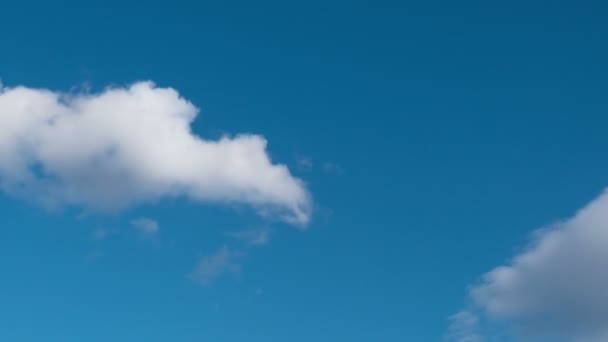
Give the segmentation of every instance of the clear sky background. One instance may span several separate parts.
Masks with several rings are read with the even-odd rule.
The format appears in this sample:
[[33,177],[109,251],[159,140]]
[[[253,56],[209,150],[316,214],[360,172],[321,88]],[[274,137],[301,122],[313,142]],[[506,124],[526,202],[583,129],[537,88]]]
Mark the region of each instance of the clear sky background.
[[[306,342],[367,341],[464,341],[467,334],[478,341],[510,341],[540,338],[530,329],[572,341],[580,331],[547,331],[542,324],[520,322],[530,317],[520,311],[504,320],[482,300],[472,300],[469,291],[486,272],[506,263],[529,244],[531,232],[569,217],[600,194],[608,182],[607,134],[608,8],[602,1],[392,1],[306,1],[146,2],[128,1],[5,2],[0,5],[0,77],[6,87],[24,86],[66,93],[100,93],[108,86],[127,87],[137,81],[151,80],[160,88],[170,87],[201,110],[191,127],[193,134],[214,141],[224,134],[253,133],[266,137],[272,163],[286,165],[312,195],[312,216],[304,226],[262,213],[248,205],[170,197],[106,213],[78,204],[49,209],[27,197],[3,192],[0,196],[0,341],[47,341]],[[473,312],[470,322],[453,322],[456,312]],[[548,314],[532,321],[564,322]],[[0,118],[8,112],[0,106]]]

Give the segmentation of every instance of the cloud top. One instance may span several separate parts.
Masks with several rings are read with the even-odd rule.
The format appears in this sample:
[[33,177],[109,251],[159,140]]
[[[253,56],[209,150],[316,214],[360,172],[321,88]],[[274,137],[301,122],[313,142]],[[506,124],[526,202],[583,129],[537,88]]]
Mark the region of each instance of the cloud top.
[[311,210],[311,199],[302,181],[292,175],[286,166],[272,163],[266,150],[267,141],[261,136],[249,134],[225,136],[218,140],[207,140],[193,134],[190,127],[199,110],[172,88],[158,88],[151,82],[139,82],[127,87],[110,88],[95,94],[69,94],[43,89],[35,89],[21,86],[10,88],[0,86],[0,186],[3,191],[22,197],[30,198],[49,206],[77,205],[99,210],[112,210],[169,197],[186,197],[196,201],[250,204],[264,214],[272,213],[291,223],[303,225],[309,221]]

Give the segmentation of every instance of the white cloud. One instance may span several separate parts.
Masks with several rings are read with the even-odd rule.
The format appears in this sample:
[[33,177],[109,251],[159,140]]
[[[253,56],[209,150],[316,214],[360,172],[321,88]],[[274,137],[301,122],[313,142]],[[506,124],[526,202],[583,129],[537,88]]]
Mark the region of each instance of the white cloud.
[[15,195],[34,199],[48,206],[79,205],[98,210],[116,210],[130,205],[154,201],[167,197],[184,196],[196,201],[215,202],[237,202],[249,204],[265,214],[269,211],[292,223],[303,225],[308,222],[312,206],[310,197],[303,183],[292,175],[286,166],[272,163],[266,150],[266,140],[258,135],[245,134],[213,140],[206,140],[193,134],[190,125],[197,116],[198,109],[171,88],[159,88],[150,82],[139,82],[125,88],[109,88],[98,94],[65,94],[44,89],[0,87],[0,187],[5,191]]
[[536,241],[526,250],[512,259],[507,265],[496,268],[484,276],[480,284],[473,287],[470,293],[473,300],[490,318],[507,324],[522,337],[538,339],[545,338],[555,341],[604,341],[608,332],[608,192],[604,193],[570,218],[538,233]]
[[224,246],[214,254],[201,258],[193,272],[189,276],[189,278],[202,285],[206,286],[210,285],[214,280],[228,272],[235,273],[239,271],[240,267],[234,260],[241,254],[237,252],[232,251],[225,246]]
[[479,332],[479,318],[474,313],[464,310],[455,314],[450,317],[450,325],[444,339],[447,342],[483,342],[484,340]]
[[141,218],[135,219],[131,221],[131,225],[143,236],[155,236],[159,231],[160,227],[157,221],[145,217]]

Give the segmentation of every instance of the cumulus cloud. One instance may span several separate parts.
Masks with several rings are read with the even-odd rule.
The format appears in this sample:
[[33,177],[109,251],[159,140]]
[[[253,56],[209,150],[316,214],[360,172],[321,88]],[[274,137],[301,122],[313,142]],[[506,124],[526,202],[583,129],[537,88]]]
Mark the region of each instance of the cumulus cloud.
[[147,236],[150,237],[156,235],[159,231],[160,227],[157,221],[152,219],[143,217],[141,218],[135,219],[131,221],[131,225],[143,236]]
[[247,203],[265,214],[271,212],[292,223],[303,225],[309,220],[311,209],[310,197],[302,181],[292,176],[286,166],[272,163],[266,150],[267,141],[261,136],[249,134],[223,137],[217,140],[207,140],[193,134],[190,127],[199,110],[171,88],[160,88],[149,82],[138,82],[128,87],[110,88],[95,94],[67,94],[45,89],[35,89],[21,86],[12,88],[0,86],[0,188],[6,192],[35,200],[49,206],[77,205],[99,210],[116,210],[135,204],[155,201],[162,198],[183,196],[193,200],[208,202]]
[[189,276],[189,278],[198,283],[205,286],[211,285],[214,280],[227,273],[235,273],[239,272],[240,268],[239,264],[234,260],[241,254],[231,250],[225,246],[224,246],[213,254],[201,258],[194,270]]
[[470,294],[473,300],[489,318],[508,324],[521,338],[546,339],[554,341],[605,341],[608,336],[608,246],[608,192],[604,193],[578,212],[571,218],[540,231],[531,246],[515,257],[506,265],[498,267],[486,274],[480,283],[471,289]]

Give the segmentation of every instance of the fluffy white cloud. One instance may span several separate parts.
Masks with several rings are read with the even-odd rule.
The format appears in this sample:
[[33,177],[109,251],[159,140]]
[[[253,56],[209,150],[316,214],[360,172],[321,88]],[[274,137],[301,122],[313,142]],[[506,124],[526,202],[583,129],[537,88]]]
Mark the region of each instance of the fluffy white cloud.
[[553,341],[605,341],[608,333],[608,194],[605,192],[569,219],[539,232],[536,241],[524,252],[514,257],[508,265],[496,268],[484,276],[481,283],[471,289],[471,295],[475,303],[480,306],[489,317],[507,323],[522,336],[535,339],[546,338]]
[[290,222],[303,225],[309,220],[311,208],[310,196],[302,182],[291,175],[286,166],[272,163],[266,151],[266,140],[258,135],[243,134],[214,141],[202,139],[191,132],[190,125],[198,113],[197,108],[170,88],[159,88],[150,82],[139,82],[125,88],[109,88],[98,94],[66,94],[43,89],[20,87],[9,88],[0,86],[0,186],[5,192],[37,200],[49,206],[80,205],[99,210],[115,210],[134,204],[153,201],[166,197],[184,196],[197,201],[238,202],[250,204],[264,214],[273,213]]

